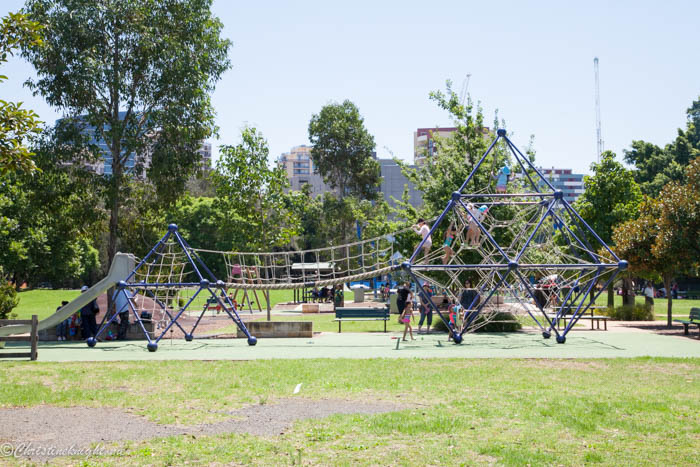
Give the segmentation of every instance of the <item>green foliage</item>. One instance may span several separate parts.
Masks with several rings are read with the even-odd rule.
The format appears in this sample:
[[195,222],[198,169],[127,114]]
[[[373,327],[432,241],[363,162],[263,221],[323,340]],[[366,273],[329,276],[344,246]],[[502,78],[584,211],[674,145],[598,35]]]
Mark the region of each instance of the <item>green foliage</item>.
[[683,183],[685,178],[685,169],[692,160],[700,155],[700,99],[697,99],[686,112],[688,117],[686,131],[678,129],[678,135],[674,141],[663,148],[641,140],[632,142],[630,150],[625,150],[625,161],[635,166],[634,176],[645,195],[656,197],[667,184],[672,181]]
[[97,251],[93,246],[93,240],[102,228],[103,211],[99,209],[100,179],[78,166],[64,163],[76,156],[74,145],[54,145],[56,131],[51,130],[35,141],[31,149],[36,153],[35,162],[40,170],[32,174],[23,172],[10,172],[0,179],[0,263],[17,287],[26,281],[30,286],[49,281],[52,285],[75,285],[90,278],[100,264]]
[[697,240],[700,236],[700,157],[691,162],[686,171],[686,183],[671,182],[662,189],[658,200],[648,199],[643,203],[640,216],[620,226],[615,230],[614,237],[617,253],[629,259],[631,272],[648,275],[656,273],[663,275],[696,271],[700,262],[700,245]]
[[164,2],[153,0],[120,1],[97,5],[90,0],[27,0],[26,10],[30,18],[46,25],[46,37],[52,38],[41,47],[35,46],[24,47],[23,54],[36,69],[37,79],[28,81],[29,86],[50,104],[72,117],[75,125],[93,125],[95,136],[106,142],[112,162],[112,175],[107,178],[109,185],[102,195],[110,213],[108,255],[110,263],[118,247],[120,210],[128,196],[128,155],[149,152],[153,160],[147,172],[156,193],[164,204],[172,204],[184,188],[185,183],[198,168],[200,156],[196,152],[202,141],[215,133],[214,113],[209,97],[221,75],[231,65],[226,55],[231,42],[220,37],[224,25],[211,13],[211,0],[175,0]]
[[611,308],[607,308],[599,310],[600,315],[608,316],[614,320],[627,321],[653,321],[655,318],[651,310],[644,305],[638,304],[633,305],[628,305]]
[[313,145],[311,157],[319,173],[328,185],[338,190],[341,197],[352,195],[366,199],[376,199],[380,180],[380,168],[373,155],[375,144],[373,136],[364,128],[364,121],[357,107],[350,100],[345,100],[342,104],[332,103],[323,107],[319,113],[312,116],[308,129],[309,139]]
[[[494,136],[484,124],[484,117],[480,104],[474,105],[471,99],[462,104],[450,81],[446,81],[446,92],[439,91],[431,92],[430,97],[439,107],[447,112],[457,130],[448,137],[433,136],[437,150],[434,155],[426,155],[426,164],[416,169],[411,169],[397,161],[403,168],[403,172],[423,194],[424,207],[421,214],[426,218],[431,218],[439,214],[445,207],[453,192],[459,189],[487,149]],[[509,152],[501,141],[478,169],[469,185],[462,192],[479,192],[492,184],[492,173],[500,168],[505,164],[510,163]],[[499,126],[505,125],[496,118],[495,124]]]
[[[623,222],[636,218],[642,197],[639,186],[634,180],[632,172],[624,168],[621,163],[615,161],[615,153],[606,150],[601,156],[600,162],[591,165],[594,176],[584,176],[584,183],[585,191],[577,200],[574,206],[581,216],[606,243],[611,243],[613,228]],[[592,236],[585,232],[581,232],[589,241],[593,241]]]
[[[40,133],[38,115],[31,110],[21,108],[22,104],[10,102],[0,99],[0,176],[10,171],[20,170],[32,172],[35,168],[32,158],[33,154],[24,144],[25,138],[33,133]],[[0,65],[8,61],[8,56],[12,55],[14,49],[22,47],[40,47],[43,43],[41,36],[42,26],[38,23],[29,19],[24,13],[10,13],[0,20]],[[0,83],[7,79],[5,75],[0,75]]]
[[6,278],[0,273],[0,319],[8,319],[12,310],[19,304],[19,299],[17,296],[17,292],[13,286],[7,282]]
[[268,168],[269,149],[266,139],[254,128],[245,128],[242,132],[242,142],[235,146],[222,146],[213,181],[216,187],[218,204],[225,214],[222,220],[222,228],[234,233],[235,239],[231,247],[247,251],[266,251],[274,247],[287,245],[298,230],[298,219],[291,215],[288,197],[284,192],[288,183],[283,169],[279,167]]

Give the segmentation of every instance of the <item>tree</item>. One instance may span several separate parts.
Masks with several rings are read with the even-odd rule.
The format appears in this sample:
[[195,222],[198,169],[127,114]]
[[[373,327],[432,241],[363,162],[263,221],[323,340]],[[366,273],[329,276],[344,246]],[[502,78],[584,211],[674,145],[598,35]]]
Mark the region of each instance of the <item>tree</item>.
[[254,128],[245,128],[242,132],[242,142],[235,146],[222,146],[213,179],[216,187],[218,201],[226,214],[225,225],[236,235],[235,244],[230,246],[248,251],[268,251],[271,247],[286,245],[298,231],[298,220],[289,213],[287,196],[283,193],[288,183],[283,169],[279,167],[272,168],[268,166],[269,149],[266,139]]
[[[456,129],[450,136],[441,138],[436,133],[433,137],[437,150],[435,155],[426,155],[426,163],[416,169],[411,169],[400,161],[395,161],[402,166],[404,173],[422,193],[424,205],[423,216],[430,219],[443,211],[453,192],[460,188],[487,149],[493,137],[484,123],[484,117],[480,104],[474,105],[470,97],[463,105],[460,98],[452,88],[452,83],[447,80],[445,92],[435,91],[430,93],[430,99],[436,102],[439,107],[448,113]],[[480,167],[465,191],[478,191],[491,184],[491,173],[509,160],[508,154],[500,143]]]
[[[600,162],[590,165],[594,175],[584,177],[584,192],[576,201],[574,206],[581,216],[606,244],[610,245],[613,241],[612,235],[614,227],[624,222],[637,217],[639,207],[642,197],[640,189],[633,177],[632,173],[615,160],[615,153],[606,150],[601,156]],[[629,278],[623,278],[623,289],[629,293],[623,294],[624,305],[634,304],[634,299],[629,292],[631,286]],[[578,234],[583,236],[590,245],[596,245],[596,241],[588,232],[578,229]],[[608,306],[612,308],[614,296],[611,284],[608,290]]]
[[672,326],[672,297],[670,293],[672,278],[679,273],[696,273],[700,264],[700,245],[698,241],[700,237],[700,156],[689,165],[686,171],[686,183],[670,182],[662,189],[658,200],[649,198],[642,204],[641,213],[638,219],[624,223],[615,230],[614,235],[617,253],[629,259],[631,271],[650,278],[660,276],[664,283],[668,300],[667,313],[667,326]]
[[[35,166],[32,160],[33,153],[25,146],[24,141],[27,136],[40,132],[38,116],[35,112],[21,107],[21,103],[8,102],[0,98],[0,175],[16,170],[30,171],[34,170]],[[7,62],[14,49],[22,47],[38,47],[42,46],[41,32],[42,28],[39,23],[29,20],[27,16],[21,13],[11,13],[0,20],[0,64]],[[6,76],[0,75],[0,83],[8,78]]]
[[318,172],[329,186],[338,190],[341,198],[351,195],[370,200],[376,199],[380,180],[380,168],[374,157],[375,142],[373,136],[364,128],[364,120],[361,116],[357,107],[350,100],[345,100],[342,104],[332,103],[323,107],[319,113],[313,115],[309,124],[309,139],[313,145],[311,156]]
[[648,196],[656,197],[665,185],[672,181],[684,182],[685,169],[692,160],[700,155],[700,99],[697,99],[686,112],[688,117],[686,130],[679,129],[676,139],[671,143],[662,148],[654,144],[639,140],[631,142],[631,150],[625,150],[625,161],[634,165],[636,169],[634,173],[635,180],[639,183],[643,193]]
[[215,131],[213,110],[209,97],[221,75],[230,65],[227,55],[230,42],[220,37],[223,25],[211,12],[211,0],[109,0],[97,3],[87,0],[27,0],[26,11],[31,19],[46,25],[45,35],[51,39],[42,46],[24,47],[23,54],[36,68],[37,79],[27,82],[32,90],[71,117],[67,120],[83,129],[89,126],[107,145],[112,167],[103,199],[110,214],[109,223],[108,257],[110,265],[118,247],[120,211],[128,195],[129,159],[134,154],[143,155],[150,152],[152,158],[148,176],[165,203],[173,203],[199,164],[198,147]]
[[99,202],[101,185],[97,176],[83,169],[81,165],[68,163],[79,157],[78,148],[71,144],[55,145],[58,129],[47,131],[31,145],[38,171],[31,173],[16,171],[0,177],[0,262],[17,288],[25,282],[31,286],[47,281],[56,286],[73,286],[89,280],[91,273],[99,267],[98,255],[93,242],[102,227],[103,211],[94,208]]

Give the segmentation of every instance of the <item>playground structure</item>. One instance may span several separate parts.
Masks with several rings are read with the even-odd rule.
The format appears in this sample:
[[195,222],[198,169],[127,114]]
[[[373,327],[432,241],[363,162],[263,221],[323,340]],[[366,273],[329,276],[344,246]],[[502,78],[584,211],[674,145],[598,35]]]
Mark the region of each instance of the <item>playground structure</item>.
[[[455,343],[462,343],[464,334],[503,317],[504,311],[513,316],[530,315],[545,339],[555,335],[557,342],[564,343],[569,332],[598,296],[628,266],[625,260],[620,260],[531,162],[508,138],[504,130],[498,130],[497,136],[475,165],[466,180],[452,195],[442,213],[429,223],[433,246],[427,250],[423,239],[416,247],[417,235],[411,228],[348,244],[304,251],[260,252],[233,252],[196,249],[189,246],[174,224],[135,268],[133,256],[126,267],[126,255],[118,255],[108,276],[54,315],[40,323],[39,329],[54,326],[111,287],[115,287],[111,302],[113,307],[103,317],[97,336],[101,336],[122,311],[128,311],[143,331],[150,351],[156,351],[160,340],[175,327],[181,331],[188,342],[192,340],[204,314],[212,305],[225,312],[254,346],[257,340],[248,331],[239,314],[235,299],[241,294],[241,302],[252,314],[251,293],[260,312],[258,292],[262,293],[269,307],[269,291],[276,289],[299,289],[332,286],[400,273],[414,281],[424,301],[450,329]],[[510,163],[518,170],[505,170],[507,186],[476,186],[475,174],[484,169],[489,163]],[[456,319],[450,320],[426,289],[428,283],[449,303],[458,305],[468,279],[471,283],[470,302],[459,308]],[[159,323],[152,338],[143,325],[144,312]],[[193,309],[197,318],[188,331],[181,322]],[[0,336],[28,331],[19,327],[14,329],[0,328]],[[452,239],[447,248],[441,244],[449,225]],[[561,332],[556,324],[566,316],[568,323]],[[97,338],[90,338],[87,343],[91,348],[97,344]],[[216,270],[224,280],[218,280],[212,270]],[[498,146],[499,160],[493,154]]]

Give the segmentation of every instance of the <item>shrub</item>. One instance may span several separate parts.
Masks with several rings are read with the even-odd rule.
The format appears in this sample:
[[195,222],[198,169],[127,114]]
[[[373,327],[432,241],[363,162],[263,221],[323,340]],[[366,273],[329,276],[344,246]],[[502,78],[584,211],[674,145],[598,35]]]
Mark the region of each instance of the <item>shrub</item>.
[[[476,332],[515,332],[521,329],[522,327],[516,316],[508,312],[494,312],[486,314],[482,313],[475,319],[474,326],[478,326]],[[447,328],[443,321],[438,316],[434,316],[432,330],[443,332],[448,332]],[[487,320],[490,322],[483,324]]]
[[19,304],[19,299],[17,296],[17,292],[14,287],[7,282],[6,279],[0,276],[0,319],[8,319],[10,312]]
[[615,308],[609,308],[600,310],[600,314],[607,316],[615,320],[626,321],[653,321],[654,317],[651,310],[647,309],[645,305],[637,304],[633,306],[622,306]]

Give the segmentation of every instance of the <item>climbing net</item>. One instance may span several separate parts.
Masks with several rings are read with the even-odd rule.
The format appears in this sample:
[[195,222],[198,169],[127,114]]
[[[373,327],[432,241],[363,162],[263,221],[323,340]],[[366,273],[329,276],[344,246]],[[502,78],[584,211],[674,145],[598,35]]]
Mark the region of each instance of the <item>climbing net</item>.
[[[445,292],[437,299],[450,306],[449,325],[457,342],[461,342],[463,333],[475,330],[494,321],[510,320],[528,315],[547,339],[553,332],[560,343],[605,286],[595,289],[596,285],[613,281],[617,274],[627,267],[578,214],[565,198],[513,144],[507,137],[504,130],[499,130],[497,137],[475,166],[469,177],[453,195],[447,206],[432,227],[430,233],[447,240],[441,262],[437,262],[435,253],[424,253],[425,240],[420,244],[410,259],[403,267],[420,282],[437,286]],[[505,158],[499,174],[493,177],[499,181],[480,191],[466,192],[468,187],[494,147],[499,143],[509,152],[510,158]],[[559,333],[558,322],[563,318],[570,319],[563,331]],[[440,312],[435,300],[430,298],[431,308]],[[420,292],[426,299],[427,292],[423,287]],[[517,168],[511,171],[509,163]]]
[[[329,286],[379,277],[400,271],[415,283],[424,304],[436,312],[450,330],[455,342],[461,342],[463,334],[495,322],[512,321],[529,316],[547,339],[553,332],[560,343],[597,296],[626,266],[585,222],[568,202],[512,143],[501,129],[497,137],[475,166],[466,181],[454,192],[441,216],[428,222],[430,233],[421,239],[416,226],[354,243],[302,251],[260,252],[229,252],[191,248],[171,224],[168,232],[118,289],[130,291],[132,308],[150,312],[163,331],[148,348],[175,326],[190,339],[206,311],[213,305],[228,315],[248,337],[251,345],[256,343],[239,317],[231,291],[264,291]],[[507,163],[518,163],[513,174],[507,165],[502,168],[497,183],[469,192],[465,189],[498,142],[513,155]],[[188,310],[195,310],[196,320],[188,332],[178,320]],[[558,321],[570,313],[569,322],[561,333],[558,328]],[[604,283],[596,293],[594,286]]]

